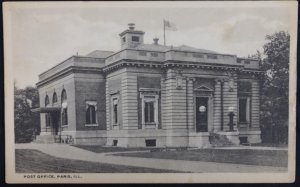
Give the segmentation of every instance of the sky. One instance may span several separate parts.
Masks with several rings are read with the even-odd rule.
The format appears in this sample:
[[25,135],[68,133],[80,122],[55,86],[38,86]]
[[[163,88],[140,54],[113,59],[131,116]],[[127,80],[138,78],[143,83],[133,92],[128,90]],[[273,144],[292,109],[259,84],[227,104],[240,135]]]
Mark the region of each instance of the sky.
[[10,11],[11,15],[9,20],[11,33],[11,48],[13,52],[13,68],[14,78],[18,87],[23,88],[27,86],[34,86],[38,81],[38,75],[75,54],[84,55],[95,50],[103,50],[116,51],[120,50],[120,42],[119,33],[128,28],[127,24],[132,22],[136,24],[136,30],[140,30],[145,31],[144,43],[153,43],[153,38],[158,36],[160,44],[163,44],[163,19],[168,20],[176,25],[178,31],[166,31],[166,39],[167,45],[179,46],[180,45],[186,45],[198,48],[211,50],[227,54],[234,54],[240,57],[244,57],[250,54],[255,54],[257,50],[263,51],[262,46],[266,43],[265,36],[280,31],[290,31],[289,19],[291,15],[288,8],[280,7],[252,7],[246,6],[242,7],[202,6],[193,6],[186,2],[184,6],[152,6],[146,7],[144,3],[143,6],[137,7],[130,5],[123,6],[119,3],[116,7],[112,6],[88,6],[84,8],[80,8],[80,6],[55,6],[51,7],[34,5],[34,7],[28,6],[25,8],[17,8]]

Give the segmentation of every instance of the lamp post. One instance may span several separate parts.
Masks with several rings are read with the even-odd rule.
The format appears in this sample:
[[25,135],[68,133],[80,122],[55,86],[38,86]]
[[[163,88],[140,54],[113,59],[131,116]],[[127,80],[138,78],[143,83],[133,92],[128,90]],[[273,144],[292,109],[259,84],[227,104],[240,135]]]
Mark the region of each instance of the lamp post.
[[228,113],[229,118],[229,122],[228,127],[229,125],[229,131],[232,132],[234,131],[234,125],[235,125],[233,121],[235,115],[234,112],[234,106],[233,108],[232,106],[228,108],[229,114]]

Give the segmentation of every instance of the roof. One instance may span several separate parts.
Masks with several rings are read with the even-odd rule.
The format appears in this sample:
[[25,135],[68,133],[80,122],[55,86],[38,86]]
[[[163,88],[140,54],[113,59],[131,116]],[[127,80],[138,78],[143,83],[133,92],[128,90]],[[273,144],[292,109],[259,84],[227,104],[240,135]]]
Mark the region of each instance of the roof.
[[94,50],[96,51],[91,51],[93,52],[86,54],[88,55],[84,55],[87,57],[100,58],[106,58],[111,55],[115,53],[111,51],[110,51]]
[[181,51],[184,52],[194,52],[205,53],[218,54],[217,52],[209,50],[204,49],[200,49],[184,45],[178,46],[179,47],[170,46],[166,46],[158,44],[141,44],[136,47],[132,49],[141,50],[150,51],[165,52],[171,50]]
[[165,52],[171,49],[170,48],[169,46],[165,46],[158,44],[141,44],[137,46],[133,49],[139,50],[152,51]]
[[122,36],[127,33],[138,34],[145,34],[145,32],[144,31],[134,30],[126,29],[128,30],[126,30],[119,34],[119,36]]
[[182,46],[174,47],[173,48],[174,50],[183,51],[193,52],[206,53],[218,54],[217,52],[209,50],[204,49],[200,49],[184,45],[180,45]]

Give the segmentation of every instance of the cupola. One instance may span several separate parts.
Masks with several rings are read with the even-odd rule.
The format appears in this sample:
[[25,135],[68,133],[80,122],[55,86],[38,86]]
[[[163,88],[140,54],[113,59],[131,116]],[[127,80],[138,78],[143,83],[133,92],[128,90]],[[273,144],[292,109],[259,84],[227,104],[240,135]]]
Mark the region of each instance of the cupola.
[[144,43],[144,33],[146,32],[135,30],[135,25],[134,23],[130,23],[128,24],[129,28],[128,29],[124,31],[120,34],[119,34],[121,41],[121,47],[122,49],[127,48],[134,48],[139,45]]

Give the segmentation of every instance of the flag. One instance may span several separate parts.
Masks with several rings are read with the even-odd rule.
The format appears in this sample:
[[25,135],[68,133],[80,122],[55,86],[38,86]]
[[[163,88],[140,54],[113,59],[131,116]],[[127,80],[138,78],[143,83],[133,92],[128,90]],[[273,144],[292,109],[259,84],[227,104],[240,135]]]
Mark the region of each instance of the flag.
[[167,31],[168,30],[176,31],[177,29],[175,24],[169,21],[165,20],[164,21],[164,27]]

